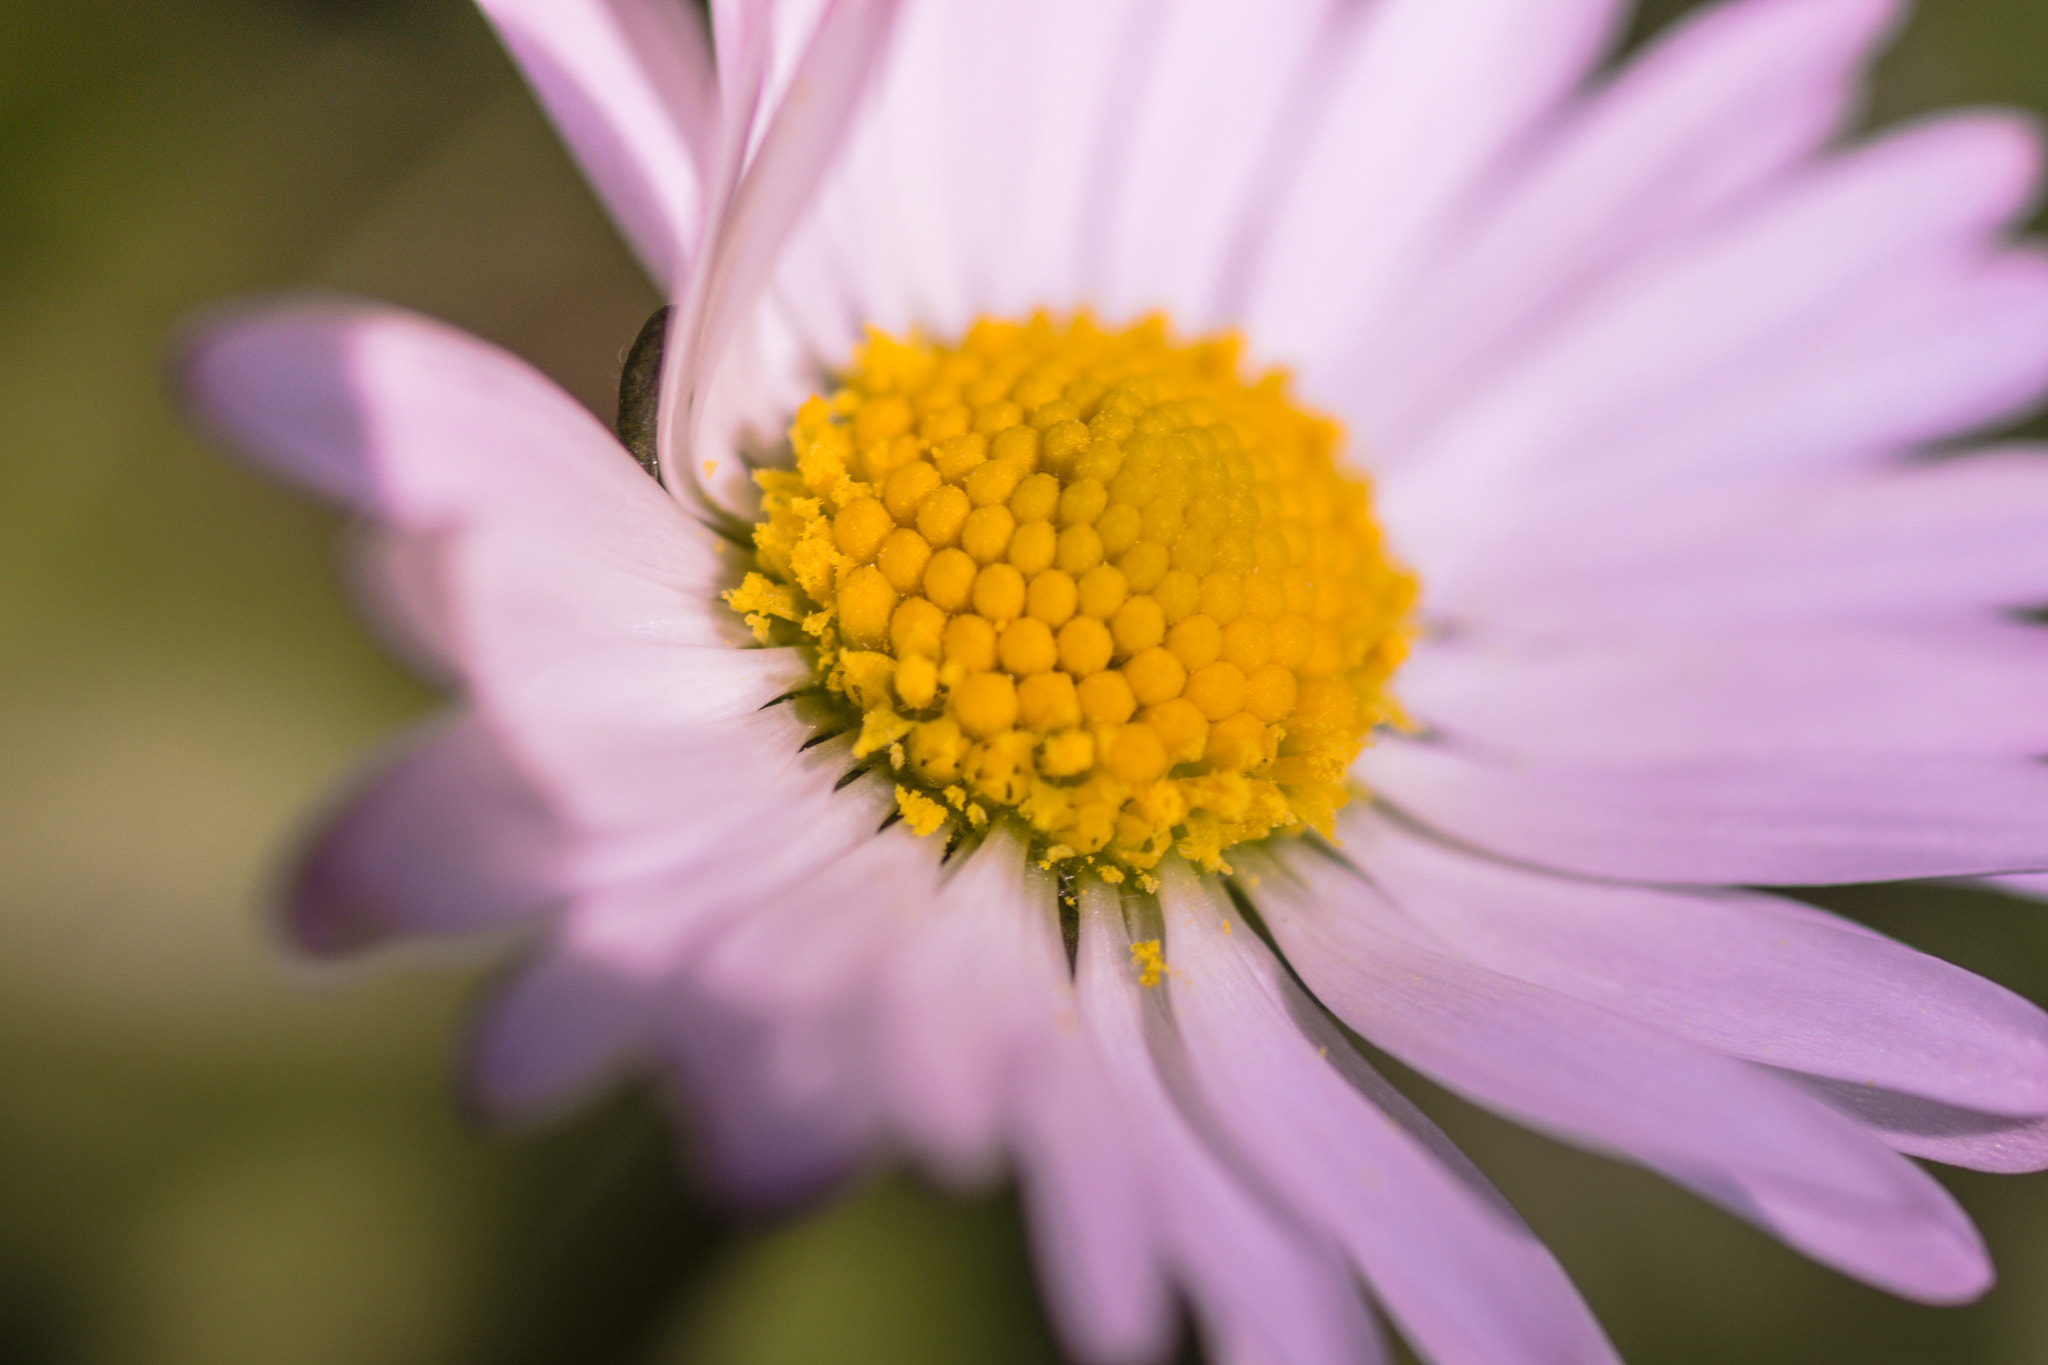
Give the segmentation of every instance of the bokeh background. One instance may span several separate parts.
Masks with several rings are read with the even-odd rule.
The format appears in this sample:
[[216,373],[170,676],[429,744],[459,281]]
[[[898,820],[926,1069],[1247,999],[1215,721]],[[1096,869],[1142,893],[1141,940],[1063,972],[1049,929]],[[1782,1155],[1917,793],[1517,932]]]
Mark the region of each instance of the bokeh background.
[[[288,958],[264,917],[278,852],[363,750],[433,708],[434,698],[385,660],[352,617],[335,574],[338,520],[226,464],[181,426],[162,374],[179,320],[221,297],[307,286],[372,294],[440,315],[529,357],[608,419],[621,352],[655,303],[482,23],[460,0],[12,0],[0,9],[0,925],[0,1365],[356,1365],[1053,1361],[1011,1198],[943,1199],[885,1171],[818,1211],[772,1221],[735,1214],[704,1197],[646,1097],[629,1094],[537,1134],[484,1134],[457,1115],[447,1084],[492,960],[476,951],[321,969]],[[1946,1176],[1982,1225],[2004,1272],[1996,1292],[1961,1311],[1907,1306],[1837,1278],[1645,1175],[1516,1132],[1418,1084],[1415,1089],[1554,1245],[1634,1365],[1833,1360],[2032,1364],[2048,1359],[2048,1180]],[[2048,5],[2039,0],[1929,0],[1875,82],[1873,123],[1956,102],[2048,106]],[[1950,891],[1838,892],[1831,905],[2048,1000],[2048,908]],[[1642,14],[1645,32],[1686,6],[1664,2]]]

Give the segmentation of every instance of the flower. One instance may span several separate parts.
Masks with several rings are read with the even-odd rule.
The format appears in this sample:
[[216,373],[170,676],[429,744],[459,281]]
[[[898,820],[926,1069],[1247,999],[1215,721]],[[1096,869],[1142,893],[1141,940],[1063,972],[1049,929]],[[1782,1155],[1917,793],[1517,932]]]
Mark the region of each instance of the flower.
[[[372,772],[304,857],[289,911],[314,950],[524,924],[536,949],[483,1030],[473,1084],[500,1110],[561,1105],[628,1064],[672,1078],[720,1179],[739,1197],[794,1198],[889,1150],[959,1182],[1016,1169],[1049,1300],[1073,1352],[1099,1362],[1158,1358],[1184,1295],[1218,1359],[1304,1364],[1379,1358],[1356,1281],[1432,1361],[1608,1361],[1612,1350],[1551,1257],[1437,1130],[1373,1071],[1345,1028],[1477,1103],[1664,1173],[1825,1263],[1903,1296],[1955,1302],[1987,1287],[1989,1262],[1967,1219],[1908,1155],[1995,1171],[2048,1167],[2048,1015],[1995,985],[1762,887],[2048,870],[2044,637],[2004,613],[2042,597],[2048,472],[2038,451],[1949,449],[2033,404],[2048,384],[2048,267],[2004,236],[2034,184],[2033,136],[2001,115],[1945,116],[1850,148],[1830,148],[1893,6],[1881,0],[1736,0],[1698,13],[1613,72],[1596,67],[1623,14],[1618,0],[1414,0],[1284,5],[839,0],[713,4],[716,54],[685,8],[650,0],[484,0],[484,6],[676,311],[645,349],[663,489],[585,412],[513,358],[423,319],[363,304],[291,302],[214,320],[189,349],[187,382],[209,420],[257,461],[371,520],[362,560],[383,620],[460,705]],[[1300,397],[1236,359],[1291,366]]]

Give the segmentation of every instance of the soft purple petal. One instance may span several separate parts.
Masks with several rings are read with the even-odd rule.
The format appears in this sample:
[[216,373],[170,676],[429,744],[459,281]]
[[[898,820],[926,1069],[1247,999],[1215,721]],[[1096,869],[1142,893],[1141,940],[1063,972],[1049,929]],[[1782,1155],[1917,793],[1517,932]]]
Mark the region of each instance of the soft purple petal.
[[[1860,622],[1929,619],[1966,609],[2015,608],[2048,601],[2048,461],[2037,448],[2013,448],[1987,454],[1850,475],[1835,474],[1721,488],[1640,508],[1630,517],[1604,519],[1598,535],[1560,536],[1551,528],[1528,527],[1497,551],[1493,571],[1431,577],[1427,602],[1432,613],[1497,634],[1606,635],[1620,629],[1720,627],[1746,623]],[[1519,550],[1514,573],[1496,570]]]
[[1989,981],[1806,906],[1740,891],[1686,892],[1552,877],[1452,849],[1369,812],[1350,814],[1341,823],[1342,849],[1402,913],[1455,955],[1486,969],[1589,1002],[1740,1058],[1980,1110],[2019,1115],[2048,1114],[2048,1013]]
[[1859,1121],[1880,1140],[1899,1151],[1921,1158],[1971,1169],[2004,1174],[2027,1173],[2048,1169],[2048,1116],[2015,1117],[1942,1104],[1933,1100],[1874,1087],[1793,1074],[1787,1078]]
[[1458,218],[1476,184],[1519,150],[1519,142],[1580,82],[1612,34],[1621,7],[1612,0],[1570,0],[1536,7],[1518,0],[1387,0],[1357,10],[1352,33],[1343,38],[1329,101],[1310,130],[1291,182],[1275,197],[1260,248],[1262,268],[1245,301],[1247,330],[1273,358],[1300,366],[1309,397],[1343,389],[1342,378],[1320,375],[1333,341],[1378,318],[1401,278],[1428,263],[1434,244]]
[[1489,640],[1483,632],[1419,645],[1398,679],[1403,706],[1425,727],[1489,754],[1581,764],[1643,764],[1736,761],[1767,763],[1789,756],[1982,757],[2048,753],[2048,630],[1988,620],[1967,626],[1883,628],[1805,624],[1743,629],[1672,629],[1633,638],[1616,634],[1570,640]]
[[1441,247],[1437,269],[1413,273],[1387,319],[1339,353],[1345,392],[1329,396],[1353,420],[1369,461],[1396,460],[1416,427],[1460,403],[1465,390],[1568,311],[1575,293],[1759,190],[1818,147],[1846,119],[1857,87],[1858,65],[1899,7],[1891,0],[1749,0],[1695,9],[1572,114],[1551,138],[1504,172],[1486,212],[1466,215],[1459,235]]
[[572,1108],[647,1060],[651,1049],[656,984],[621,972],[611,964],[590,959],[567,945],[550,943],[536,960],[518,970],[486,1006],[470,1042],[464,1087],[471,1106],[483,1116],[501,1122],[546,1118]]
[[1427,1358],[1448,1365],[1615,1361],[1612,1350],[1559,1267],[1495,1191],[1437,1158],[1430,1142],[1364,1098],[1301,1030],[1296,1018],[1313,1009],[1220,894],[1171,868],[1162,902],[1174,1033],[1153,1035],[1164,1069],[1186,1066],[1209,1122],[1237,1156],[1299,1220],[1326,1228],[1361,1268],[1375,1294]]
[[1844,1118],[1769,1074],[1611,1012],[1468,964],[1426,945],[1373,886],[1348,868],[1311,853],[1295,853],[1257,888],[1261,913],[1309,989],[1362,1036],[1458,1093],[1529,1124],[1599,1149],[1620,1151],[1751,1220],[1814,1257],[1896,1294],[1932,1302],[1962,1301],[1984,1292],[1992,1272],[1975,1230],[1941,1187]]
[[[717,382],[727,346],[761,298],[782,247],[811,200],[845,132],[887,38],[896,8],[895,0],[829,0],[789,79],[788,89],[762,127],[759,144],[732,181],[730,196],[716,198],[699,265],[670,332],[664,360],[659,420],[664,476],[677,489],[706,485],[729,501],[747,483],[743,469],[704,441],[707,393]],[[728,146],[725,155],[731,163],[738,155]]]
[[[1765,384],[1800,356],[1816,329],[1825,335],[1842,310],[1880,309],[1902,288],[1912,290],[1935,263],[1979,252],[2027,202],[2036,171],[2036,148],[2031,129],[2010,118],[1974,114],[1946,118],[1885,138],[1818,170],[1716,227],[1610,278],[1565,322],[1484,388],[1471,391],[1444,425],[1419,435],[1384,486],[1384,514],[1415,543],[1431,547],[1420,567],[1477,549],[1521,505],[1509,492],[1566,478],[1581,483],[1654,471],[1669,482],[1690,471],[1687,461],[1651,461],[1660,439],[1677,434],[1668,417],[1724,394],[1731,382]],[[1805,453],[1834,460],[1880,453],[1852,443],[1816,446]],[[1853,408],[1837,413],[1849,434],[1857,414]],[[1481,504],[1497,512],[1475,518]]]
[[503,747],[474,716],[460,716],[408,741],[397,754],[380,757],[297,862],[286,899],[285,916],[296,945],[319,954],[355,951],[397,934],[452,935],[504,927],[531,919],[559,898],[567,885],[568,839],[530,779],[511,763]]
[[1536,762],[1390,735],[1365,751],[1353,771],[1379,798],[1448,838],[1536,866],[1596,877],[1657,882],[1784,885],[1970,875],[2048,867],[2048,767],[2016,758],[1926,758],[1904,769],[1894,760],[1861,756],[1793,757],[1777,763],[1699,761],[1600,765]]
[[1099,884],[1083,893],[1083,921],[1075,987],[1082,1018],[1115,1082],[1116,1101],[1130,1116],[1133,1138],[1147,1155],[1141,1173],[1167,1255],[1185,1285],[1215,1359],[1280,1365],[1329,1365],[1342,1361],[1368,1365],[1383,1359],[1376,1333],[1345,1264],[1320,1233],[1294,1223],[1257,1192],[1257,1182],[1238,1174],[1180,1110],[1150,1056],[1144,1015],[1165,998],[1138,985],[1129,954],[1130,940],[1114,892]]

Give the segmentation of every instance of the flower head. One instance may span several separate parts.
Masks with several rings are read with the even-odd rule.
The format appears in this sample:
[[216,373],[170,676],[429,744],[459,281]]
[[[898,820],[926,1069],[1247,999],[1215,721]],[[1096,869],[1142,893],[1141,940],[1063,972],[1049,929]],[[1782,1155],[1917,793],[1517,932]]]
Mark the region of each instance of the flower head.
[[449,717],[377,769],[303,860],[290,914],[310,948],[528,924],[538,950],[498,1003],[474,1063],[480,1095],[511,1111],[563,1103],[629,1063],[672,1079],[736,1196],[791,1198],[889,1151],[951,1181],[1017,1172],[1057,1320],[1085,1360],[1157,1359],[1184,1296],[1218,1359],[1310,1364],[1378,1358],[1356,1277],[1427,1358],[1448,1364],[1613,1358],[1555,1261],[1436,1129],[1372,1070],[1346,1029],[1482,1105],[1661,1172],[1851,1276],[1932,1302],[1972,1297],[1991,1274],[1975,1231],[1910,1155],[1997,1171],[2048,1166],[2048,1015],[1994,985],[1759,886],[2032,873],[2048,868],[2048,647],[2008,614],[2048,588],[2048,464],[2022,448],[1924,458],[2031,405],[2048,384],[2048,268],[2003,236],[2032,192],[2034,138],[2009,118],[1969,114],[1832,150],[1885,0],[1737,0],[1702,12],[1609,73],[1620,0],[1331,0],[1327,3],[714,3],[711,34],[664,0],[487,0],[483,4],[674,308],[629,376],[654,480],[599,423],[514,359],[415,316],[336,302],[282,305],[214,324],[192,347],[189,381],[211,420],[254,458],[371,519],[365,562],[383,616],[460,698]]

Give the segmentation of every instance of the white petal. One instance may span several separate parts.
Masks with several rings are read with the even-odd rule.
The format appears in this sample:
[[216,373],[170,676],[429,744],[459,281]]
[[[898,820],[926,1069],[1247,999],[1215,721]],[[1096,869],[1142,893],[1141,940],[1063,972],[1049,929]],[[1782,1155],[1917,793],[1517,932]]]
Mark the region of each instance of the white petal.
[[1505,169],[1485,211],[1465,215],[1462,234],[1443,246],[1432,270],[1413,272],[1390,316],[1318,367],[1331,372],[1327,399],[1355,422],[1369,461],[1398,460],[1417,425],[1461,401],[1461,395],[1551,323],[1575,293],[1752,195],[1832,135],[1849,113],[1861,60],[1898,8],[1891,0],[1750,0],[1695,9],[1572,114],[1552,136]]
[[[1796,359],[1816,327],[1824,329],[1843,308],[1879,308],[1902,280],[1912,289],[1932,263],[1979,251],[2026,201],[2036,169],[2032,131],[2009,118],[1954,116],[1876,142],[1636,268],[1620,271],[1484,391],[1472,391],[1445,426],[1420,434],[1384,487],[1384,513],[1440,558],[1474,545],[1496,530],[1482,506],[1514,508],[1503,491],[1565,477],[1582,480],[1661,468],[1644,455],[1675,406],[1709,401],[1736,378],[1767,377]],[[1814,451],[1834,458],[1872,453],[1852,446]]]
[[1641,506],[1629,517],[1604,519],[1598,535],[1523,537],[1496,552],[1490,573],[1432,576],[1426,601],[1431,613],[1461,623],[1480,623],[1488,634],[1595,635],[1682,623],[1688,628],[1825,620],[1838,623],[1934,618],[1964,609],[2015,608],[2048,601],[2048,538],[2038,533],[2048,516],[2048,457],[2029,447],[1865,473],[1741,484]]

